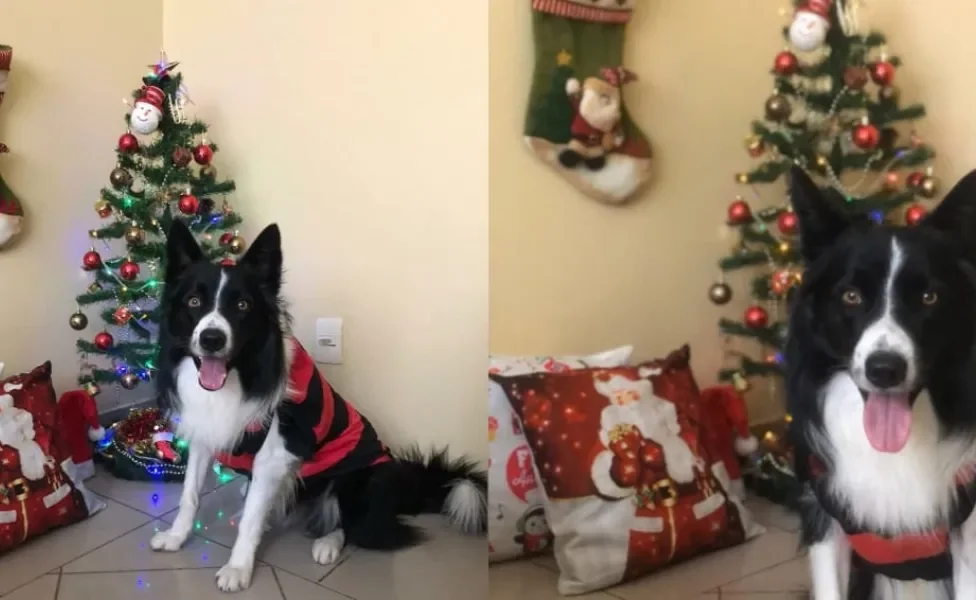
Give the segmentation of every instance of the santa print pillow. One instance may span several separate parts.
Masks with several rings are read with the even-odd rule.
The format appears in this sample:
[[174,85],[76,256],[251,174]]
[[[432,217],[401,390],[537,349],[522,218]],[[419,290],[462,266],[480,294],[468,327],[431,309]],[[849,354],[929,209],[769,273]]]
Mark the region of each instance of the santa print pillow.
[[663,359],[632,367],[587,369],[558,374],[540,373],[511,377],[493,376],[520,418],[544,489],[546,512],[555,540],[555,554],[560,568],[559,591],[564,594],[578,594],[606,587],[651,572],[702,553],[739,544],[763,532],[736,496],[728,493],[710,468],[713,461],[700,444],[701,411],[700,395],[689,366],[689,352],[687,346]]
[[[552,543],[552,536],[547,523],[543,505],[544,497],[532,465],[532,455],[518,418],[501,388],[495,382],[489,382],[489,419],[488,423],[489,459],[488,499],[489,505],[489,561],[494,562],[513,559],[550,550]],[[489,374],[513,376],[537,372],[562,372],[596,366],[613,367],[627,364],[633,351],[633,346],[623,346],[587,356],[506,356],[494,355],[490,357]]]
[[51,364],[47,362],[27,373],[8,378],[0,382],[0,553],[5,552],[44,532],[82,520],[105,505],[69,477],[62,465],[71,462],[61,446],[58,430],[57,401],[51,379]]

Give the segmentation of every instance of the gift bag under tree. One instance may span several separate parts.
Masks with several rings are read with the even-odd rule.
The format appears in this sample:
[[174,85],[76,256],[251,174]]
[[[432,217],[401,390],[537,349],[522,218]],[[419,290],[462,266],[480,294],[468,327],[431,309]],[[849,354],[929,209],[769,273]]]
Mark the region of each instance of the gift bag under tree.
[[[8,243],[20,230],[23,219],[23,212],[20,202],[3,179],[0,173],[0,248]],[[2,105],[6,89],[8,76],[12,59],[12,47],[0,44],[0,105]],[[0,141],[0,156],[8,151],[8,147]]]

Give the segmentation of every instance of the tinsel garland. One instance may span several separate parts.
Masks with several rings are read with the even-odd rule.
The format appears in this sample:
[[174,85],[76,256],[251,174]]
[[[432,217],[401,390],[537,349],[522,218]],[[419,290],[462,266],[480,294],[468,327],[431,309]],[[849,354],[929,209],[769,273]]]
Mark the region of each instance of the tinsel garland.
[[127,417],[107,428],[106,436],[97,444],[95,459],[102,464],[114,475],[122,480],[178,482],[183,480],[187,455],[187,445],[185,441],[174,436],[167,421],[158,408],[132,409]]

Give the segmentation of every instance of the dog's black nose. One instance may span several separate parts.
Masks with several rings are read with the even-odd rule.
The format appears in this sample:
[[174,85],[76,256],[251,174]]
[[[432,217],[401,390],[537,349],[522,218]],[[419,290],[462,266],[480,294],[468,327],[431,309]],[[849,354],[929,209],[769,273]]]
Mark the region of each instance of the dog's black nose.
[[897,353],[885,351],[878,351],[869,355],[865,363],[865,376],[871,384],[882,390],[898,386],[903,383],[907,375],[908,365],[904,357]]
[[206,351],[214,353],[223,350],[227,342],[227,336],[222,330],[214,328],[209,328],[203,330],[200,334],[199,341],[201,348]]

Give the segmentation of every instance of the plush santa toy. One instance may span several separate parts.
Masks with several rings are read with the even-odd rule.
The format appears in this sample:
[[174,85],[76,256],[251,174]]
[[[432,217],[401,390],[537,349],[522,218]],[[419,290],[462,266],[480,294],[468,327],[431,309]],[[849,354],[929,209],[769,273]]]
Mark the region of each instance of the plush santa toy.
[[566,91],[573,103],[576,114],[571,125],[571,138],[567,147],[559,154],[559,161],[565,168],[574,168],[582,161],[587,168],[594,171],[601,170],[606,164],[606,155],[624,145],[625,137],[620,126],[622,115],[621,87],[626,83],[636,80],[636,75],[622,67],[601,69],[601,77],[588,77],[582,84],[575,77],[567,80]]
[[165,96],[163,91],[155,86],[145,86],[142,90],[142,94],[136,101],[129,120],[130,128],[137,133],[144,135],[150,134],[157,129],[162,119]]
[[830,26],[829,12],[832,4],[832,0],[808,0],[805,4],[799,7],[795,14],[789,30],[789,38],[792,45],[800,51],[808,52],[819,48],[824,42]]
[[99,424],[96,403],[93,397],[83,390],[73,390],[63,394],[58,401],[59,430],[65,448],[70,454],[70,460],[74,464],[76,476],[83,480],[94,476],[93,451],[92,442],[97,442],[105,438],[106,430]]
[[740,457],[746,457],[756,452],[759,446],[758,439],[750,432],[745,401],[741,394],[732,386],[716,386],[702,390],[701,431],[701,440],[712,462],[712,471],[723,485],[740,499],[744,498],[744,487],[741,476]]

